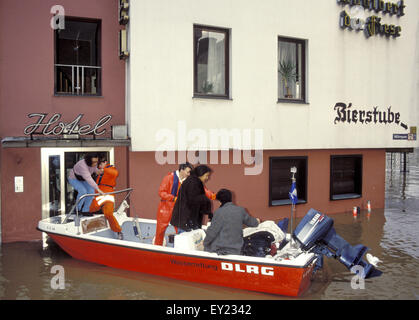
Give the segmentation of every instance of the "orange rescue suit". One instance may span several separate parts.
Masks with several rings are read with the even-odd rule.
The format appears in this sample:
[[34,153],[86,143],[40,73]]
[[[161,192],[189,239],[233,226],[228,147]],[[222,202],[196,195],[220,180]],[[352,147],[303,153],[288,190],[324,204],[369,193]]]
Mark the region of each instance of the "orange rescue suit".
[[[157,214],[156,234],[155,237],[154,244],[158,245],[162,245],[166,229],[170,223],[171,218],[173,209],[175,202],[175,196],[171,193],[171,189],[172,190],[176,172],[171,172],[164,177],[160,185],[158,192],[161,201],[159,202]],[[181,186],[181,182],[179,181],[177,191],[176,196]]]
[[[163,179],[160,185],[158,193],[161,200],[159,204],[157,214],[156,233],[154,241],[154,245],[162,245],[166,229],[170,223],[171,218],[174,205],[177,199],[177,195],[181,185],[181,182],[179,181],[176,193],[176,197],[171,193],[173,186],[176,172],[169,172]],[[206,195],[210,200],[215,200],[216,194],[204,187]]]
[[[102,210],[110,225],[110,228],[115,232],[121,232],[121,228],[119,224],[113,214],[114,213],[115,199],[114,195],[107,195],[103,196],[102,195],[94,197],[90,207],[90,212],[96,212]],[[98,176],[96,182],[99,187],[99,189],[105,193],[113,192],[116,185],[116,180],[119,174],[118,170],[112,165],[107,165],[104,169],[103,175]]]

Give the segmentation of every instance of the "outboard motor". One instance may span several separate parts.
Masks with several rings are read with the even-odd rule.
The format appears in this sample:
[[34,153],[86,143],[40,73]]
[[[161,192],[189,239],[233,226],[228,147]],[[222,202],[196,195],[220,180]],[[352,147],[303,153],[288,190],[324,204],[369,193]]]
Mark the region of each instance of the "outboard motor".
[[[311,251],[322,256],[332,257],[339,260],[343,264],[351,271],[357,273],[356,271],[361,270],[359,276],[363,278],[369,278],[381,275],[382,272],[374,268],[375,267],[362,259],[368,248],[362,245],[351,246],[348,242],[338,235],[333,227],[333,220],[327,216],[311,208],[299,224],[293,233],[293,237],[304,251]],[[319,259],[319,264],[316,269],[321,268],[322,259]],[[351,269],[355,266],[363,267],[356,270],[358,268]]]

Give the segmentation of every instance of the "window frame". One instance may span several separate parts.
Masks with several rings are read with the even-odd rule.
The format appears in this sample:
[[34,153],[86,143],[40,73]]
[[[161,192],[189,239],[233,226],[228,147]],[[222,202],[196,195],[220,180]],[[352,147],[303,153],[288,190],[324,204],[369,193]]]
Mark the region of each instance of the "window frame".
[[[292,205],[291,200],[289,196],[285,199],[273,199],[272,189],[274,177],[273,179],[272,165],[275,160],[284,160],[299,161],[303,160],[304,171],[304,176],[299,179],[298,174],[301,170],[297,170],[297,194],[298,199],[297,204],[304,204],[308,202],[308,198],[307,194],[308,188],[308,156],[274,156],[269,158],[269,207]],[[299,188],[300,183],[298,181],[303,181],[304,185],[304,192],[301,192],[301,187]],[[292,175],[289,171],[290,176],[289,181],[289,190],[291,189],[292,181],[291,182]]]
[[[307,78],[307,63],[306,58],[307,54],[307,40],[301,39],[282,36],[278,36],[277,45],[277,53],[278,57],[277,62],[277,73],[278,85],[277,89],[278,103],[302,103],[307,104],[307,82],[306,84]],[[279,44],[281,42],[286,42],[295,43],[297,48],[296,57],[297,55],[297,74],[298,72],[298,46],[300,43],[302,47],[301,54],[301,70],[302,68],[301,75],[301,83],[300,88],[301,98],[281,98],[280,95],[279,89],[281,82],[279,71],[279,61],[280,57]]]
[[[363,186],[363,154],[349,154],[345,155],[331,155],[330,158],[330,201],[336,201],[350,199],[355,199],[362,198]],[[355,171],[354,192],[350,193],[340,194],[336,194],[334,191],[334,181],[333,176],[335,167],[333,159],[341,159],[343,158],[350,158],[356,161],[354,170],[358,170],[360,171]],[[358,185],[356,185],[356,179],[358,179]]]
[[103,82],[102,77],[102,43],[103,45],[102,36],[102,19],[89,18],[72,16],[65,16],[65,21],[67,26],[67,21],[87,22],[92,23],[97,23],[98,27],[97,42],[97,66],[84,66],[86,67],[90,67],[98,70],[98,75],[97,79],[98,83],[97,87],[97,91],[95,94],[87,93],[79,92],[81,93],[70,93],[58,92],[57,77],[57,64],[58,55],[57,51],[58,39],[58,29],[53,30],[53,36],[54,64],[54,96],[83,97],[102,97],[102,86]]
[[[219,27],[210,26],[198,24],[194,24],[193,27],[193,80],[193,97],[196,98],[222,99],[230,99],[230,37],[231,29]],[[206,94],[198,91],[198,79],[197,56],[197,43],[195,35],[196,29],[204,30],[210,32],[225,33],[225,46],[224,50],[225,64],[225,82],[224,84],[225,94]]]

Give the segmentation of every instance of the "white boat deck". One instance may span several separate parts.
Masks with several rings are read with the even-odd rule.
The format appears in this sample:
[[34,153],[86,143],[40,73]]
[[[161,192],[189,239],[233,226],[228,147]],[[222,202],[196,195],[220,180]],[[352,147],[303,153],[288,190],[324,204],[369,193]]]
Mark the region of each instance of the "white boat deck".
[[[313,261],[315,257],[314,254],[291,248],[289,242],[278,252],[276,256],[258,257],[238,255],[226,255],[220,256],[216,253],[212,253],[200,250],[186,250],[183,248],[177,248],[169,240],[169,234],[175,234],[175,230],[173,226],[168,227],[165,238],[166,242],[166,246],[157,246],[152,244],[155,232],[156,224],[156,220],[138,218],[138,223],[140,227],[140,231],[138,235],[133,234],[134,218],[127,217],[125,213],[121,214],[116,213],[114,214],[121,226],[124,239],[119,241],[117,234],[110,229],[106,219],[103,215],[98,215],[91,217],[80,217],[80,222],[77,227],[74,220],[75,216],[71,216],[65,223],[60,223],[66,219],[65,215],[48,218],[39,222],[38,227],[40,231],[91,241],[95,241],[115,245],[129,247],[175,255],[185,255],[203,258],[229,260],[237,262],[241,262],[296,267],[305,267]],[[204,231],[207,226],[203,226]],[[288,252],[292,254],[284,254]],[[287,237],[289,240],[289,233]]]

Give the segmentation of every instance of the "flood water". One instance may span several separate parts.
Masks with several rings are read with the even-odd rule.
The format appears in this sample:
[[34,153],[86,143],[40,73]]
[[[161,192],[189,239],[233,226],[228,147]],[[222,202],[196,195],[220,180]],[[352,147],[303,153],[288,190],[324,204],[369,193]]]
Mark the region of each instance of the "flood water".
[[[266,294],[202,284],[198,284],[116,269],[72,259],[55,244],[44,241],[4,244],[0,248],[0,300],[109,300],[201,300],[275,300],[290,299],[311,300],[352,299],[419,300],[419,152],[415,149],[415,153],[408,156],[408,172],[400,173],[400,154],[388,156],[386,182],[386,204],[384,210],[373,210],[369,219],[364,209],[358,218],[354,219],[351,212],[332,215],[337,233],[353,245],[363,244],[370,248],[369,252],[380,259],[379,269],[384,272],[381,277],[365,280],[363,288],[353,289],[351,285],[354,276],[345,267],[335,260],[326,258],[323,270],[316,274],[309,290],[304,296],[297,298],[289,298]],[[65,289],[52,289],[51,282],[55,274],[51,272],[53,267],[58,265],[64,267]]]

